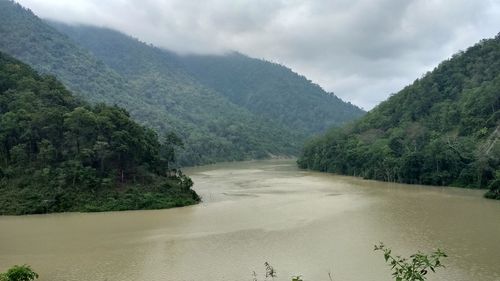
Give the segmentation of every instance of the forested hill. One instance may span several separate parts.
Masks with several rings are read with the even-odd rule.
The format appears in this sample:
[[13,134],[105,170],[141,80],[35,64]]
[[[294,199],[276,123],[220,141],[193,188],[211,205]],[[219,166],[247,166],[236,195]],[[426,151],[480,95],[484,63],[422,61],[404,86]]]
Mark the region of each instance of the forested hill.
[[15,57],[32,66],[38,71],[55,75],[70,89],[83,95],[88,101],[114,103],[125,106],[136,103],[141,104],[140,100],[134,98],[128,89],[127,81],[94,57],[89,52],[78,46],[64,35],[47,25],[30,11],[9,0],[0,0],[0,50]]
[[181,161],[185,164],[197,164],[217,161],[238,160],[267,157],[271,155],[297,155],[305,138],[305,134],[282,128],[272,120],[268,120],[254,114],[236,105],[215,91],[202,85],[186,73],[179,63],[175,54],[149,45],[121,33],[109,29],[86,26],[71,26],[58,23],[48,22],[54,27],[67,35],[80,46],[88,50],[101,61],[127,80],[129,84],[139,93],[141,101],[145,101],[149,106],[141,110],[136,116],[142,123],[154,128],[161,132],[165,130],[162,121],[148,116],[152,112],[168,113],[167,120],[173,120],[178,125],[175,130],[184,140],[186,150],[181,156]]
[[163,208],[193,204],[200,199],[190,188],[192,184],[191,180],[180,173],[170,171],[169,165],[174,158],[173,146],[180,143],[173,134],[161,142],[156,133],[132,121],[125,110],[100,104],[92,106],[75,98],[61,83],[51,76],[40,76],[28,66],[0,52],[0,215],[72,211],[94,211]]
[[319,86],[284,66],[274,63],[249,57],[239,53],[232,53],[227,55],[213,56],[198,56],[194,55],[181,57],[181,61],[193,75],[203,83],[223,94],[233,102],[250,110],[255,113],[277,121],[284,126],[301,130],[310,134],[322,132],[333,126],[339,126],[363,115],[364,111],[353,105],[343,101],[332,93],[327,93]]
[[[361,116],[364,112],[356,106],[344,102],[331,93],[326,93],[322,88],[283,66],[265,61],[250,58],[240,54],[235,54],[223,56],[179,56],[174,53],[152,47],[118,32],[107,29],[85,26],[70,26],[58,23],[52,23],[53,26],[73,39],[80,45],[90,50],[100,59],[119,73],[141,84],[141,88],[150,83],[160,84],[179,83],[187,83],[186,77],[201,83],[206,88],[211,89],[240,107],[290,130],[303,135],[309,135],[321,132],[334,125],[338,126]],[[162,73],[161,77],[156,77],[158,72]],[[176,93],[181,97],[186,93]],[[172,89],[173,94],[179,89]]]
[[300,167],[363,177],[378,180],[436,185],[449,185],[478,188],[490,187],[492,191],[486,196],[500,198],[500,98],[500,34],[493,39],[483,40],[479,43],[443,62],[435,69],[388,99],[351,126],[332,130],[325,135],[308,142],[298,162]]
[[[121,46],[122,41],[116,42],[118,59],[127,58],[126,62],[142,63],[128,66],[131,71],[142,69],[144,73],[131,73],[118,68],[116,64],[108,65],[87,49],[38,18],[30,11],[11,1],[0,0],[0,50],[26,62],[39,71],[54,75],[77,94],[92,102],[104,102],[111,105],[116,104],[129,110],[134,119],[163,135],[174,132],[182,137],[185,147],[179,151],[179,162],[184,165],[207,163],[217,161],[237,160],[267,157],[271,155],[293,155],[298,153],[300,145],[304,139],[303,135],[282,128],[273,122],[265,120],[230,102],[226,98],[203,86],[181,71],[173,72],[169,64],[163,64],[168,58],[165,52],[127,37],[129,45]],[[131,53],[118,53],[119,50],[127,50],[130,46],[144,48],[144,53],[136,49]]]

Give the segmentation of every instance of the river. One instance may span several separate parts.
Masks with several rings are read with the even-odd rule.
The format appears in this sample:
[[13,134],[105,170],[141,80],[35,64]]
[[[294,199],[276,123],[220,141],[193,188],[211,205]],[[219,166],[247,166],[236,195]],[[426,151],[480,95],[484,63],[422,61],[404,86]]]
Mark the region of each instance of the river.
[[500,281],[500,202],[482,198],[483,191],[436,187],[416,186],[369,181],[356,178],[298,170],[292,160],[269,160],[218,164],[187,169],[195,184],[194,188],[204,199],[199,205],[175,209],[163,210],[96,213],[73,213],[42,215],[0,217],[0,272],[15,264],[30,264],[41,276],[40,281],[81,281],[85,280],[156,281],[164,280],[187,281],[251,281],[254,270],[259,280],[264,280],[264,262],[269,262],[277,272],[277,280],[290,280],[291,275],[302,275],[305,281],[328,281],[329,271],[335,281],[390,281],[390,272],[380,253],[373,251],[373,245],[382,241],[396,253],[407,255],[419,250],[428,251],[440,247],[450,256],[443,261],[447,267],[428,280],[467,281]]

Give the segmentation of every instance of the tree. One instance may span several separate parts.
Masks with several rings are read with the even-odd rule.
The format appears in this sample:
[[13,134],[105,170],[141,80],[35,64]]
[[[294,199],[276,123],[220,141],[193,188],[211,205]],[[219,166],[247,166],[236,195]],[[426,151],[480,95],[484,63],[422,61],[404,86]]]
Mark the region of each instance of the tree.
[[[168,163],[161,162],[159,154],[162,147],[157,134],[152,130],[144,127],[133,121],[127,111],[116,106],[92,105],[76,99],[53,77],[41,76],[26,65],[0,52],[0,214],[20,214],[71,211],[120,210],[142,208],[165,208],[193,204],[199,201],[199,197],[191,190],[192,183],[187,177],[167,178],[166,173]],[[169,144],[179,144],[179,140],[170,135]],[[170,156],[169,161],[175,161],[174,157]]]
[[433,70],[381,103],[363,117],[349,125],[339,129],[335,128],[307,143],[298,161],[299,167],[350,175],[361,176],[365,178],[414,184],[449,185],[473,188],[490,188],[487,198],[499,198],[495,182],[495,171],[500,170],[500,146],[498,140],[500,129],[500,62],[500,38],[495,38],[481,41],[467,50],[443,62]]
[[183,148],[184,144],[180,138],[174,133],[173,132],[169,132],[165,137],[160,149],[160,159],[166,164],[166,168],[169,169],[171,165],[170,164],[176,161],[175,153],[175,149],[179,147],[179,148]]
[[94,113],[83,107],[76,107],[72,112],[68,113],[64,116],[64,124],[68,130],[71,135],[70,139],[72,139],[76,146],[76,152],[79,156],[81,145],[86,141],[92,140],[95,136],[96,119]]

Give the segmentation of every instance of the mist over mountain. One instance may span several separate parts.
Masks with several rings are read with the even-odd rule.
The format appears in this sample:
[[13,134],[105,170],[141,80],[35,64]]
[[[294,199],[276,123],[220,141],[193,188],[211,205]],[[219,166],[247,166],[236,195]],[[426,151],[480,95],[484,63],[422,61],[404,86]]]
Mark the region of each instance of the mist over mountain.
[[[160,49],[113,30],[86,26],[72,26],[42,21],[30,11],[10,1],[2,0],[1,5],[0,50],[26,62],[39,71],[56,76],[70,89],[83,98],[92,102],[102,102],[119,105],[129,110],[134,119],[163,135],[173,132],[181,136],[185,147],[178,152],[179,164],[188,165],[224,161],[296,155],[307,136],[321,131],[329,125],[341,124],[362,114],[361,110],[323,91],[317,86],[286,69],[260,60],[258,67],[284,70],[284,74],[275,73],[257,89],[249,89],[237,82],[239,78],[233,74],[233,68],[221,69],[217,75],[222,76],[224,72],[233,83],[232,90],[208,83],[198,70],[195,75],[193,60],[189,58],[189,66],[184,58],[166,50]],[[249,70],[240,72],[241,80],[255,72],[255,66],[248,66]],[[248,80],[259,84],[262,77],[257,76]],[[290,81],[296,81],[294,87],[302,90],[290,90]],[[238,102],[252,96],[253,101],[247,103]],[[298,107],[300,100],[307,100],[304,108]],[[313,119],[311,109],[319,111]],[[249,65],[258,60],[248,59]]]
[[223,96],[233,103],[251,112],[274,122],[293,131],[310,134],[321,132],[333,125],[339,125],[361,116],[364,112],[357,107],[338,98],[332,93],[327,93],[323,89],[306,78],[295,73],[281,65],[258,59],[254,59],[238,53],[232,53],[225,55],[203,56],[190,55],[180,56],[170,51],[154,48],[121,33],[107,29],[87,26],[74,26],[52,22],[53,26],[73,39],[80,45],[90,50],[97,57],[115,70],[129,79],[135,79],[140,76],[150,79],[157,79],[152,73],[161,72],[163,78],[173,81],[182,81],[187,76]]
[[232,280],[291,280],[500,281],[500,37],[500,1],[438,0],[316,0],[312,1],[224,0],[187,1],[183,0],[0,0],[0,281],[177,280],[207,281]]

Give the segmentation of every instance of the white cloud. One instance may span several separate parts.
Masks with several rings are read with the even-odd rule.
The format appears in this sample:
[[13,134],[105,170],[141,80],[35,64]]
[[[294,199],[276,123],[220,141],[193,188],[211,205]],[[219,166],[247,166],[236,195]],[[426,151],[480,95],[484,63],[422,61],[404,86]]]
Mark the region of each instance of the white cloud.
[[335,0],[302,1],[296,0],[211,0],[197,1],[175,0],[71,0],[18,0],[21,4],[31,9],[41,17],[72,23],[79,23],[110,27],[121,31],[147,42],[181,53],[219,53],[234,50],[256,57],[278,62],[288,66],[344,99],[369,109],[438,64],[442,60],[484,38],[491,37],[500,32],[500,1],[494,0],[475,1],[465,0],[361,0],[357,1]]

